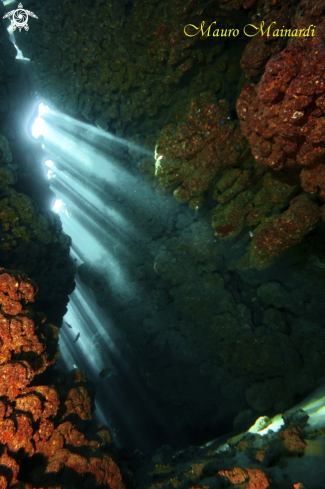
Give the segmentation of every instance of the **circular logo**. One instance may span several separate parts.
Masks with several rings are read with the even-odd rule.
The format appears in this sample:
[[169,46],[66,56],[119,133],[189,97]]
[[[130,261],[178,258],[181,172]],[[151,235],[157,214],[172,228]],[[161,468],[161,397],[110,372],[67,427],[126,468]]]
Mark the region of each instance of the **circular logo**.
[[12,20],[16,27],[17,27],[20,29],[24,27],[25,28],[26,28],[28,20],[28,16],[27,12],[23,9],[18,9],[14,12]]

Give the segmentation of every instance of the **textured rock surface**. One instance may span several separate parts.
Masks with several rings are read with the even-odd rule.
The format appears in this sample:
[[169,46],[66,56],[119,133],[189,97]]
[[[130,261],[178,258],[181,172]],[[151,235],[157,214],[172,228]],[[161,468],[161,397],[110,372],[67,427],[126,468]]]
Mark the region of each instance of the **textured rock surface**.
[[228,438],[218,439],[198,448],[192,446],[183,451],[174,453],[168,446],[161,447],[150,459],[145,460],[135,457],[129,462],[134,471],[138,484],[152,489],[158,486],[164,488],[181,485],[194,489],[203,488],[220,488],[266,489],[272,487],[279,489],[303,489],[309,487],[315,487],[322,482],[322,469],[320,465],[315,465],[313,471],[296,470],[299,465],[307,468],[310,460],[309,447],[324,444],[324,429],[313,430],[308,424],[308,416],[303,410],[299,409],[297,411],[283,416],[284,422],[277,433],[270,431],[266,434],[259,433],[272,421],[267,418],[259,418],[252,427],[252,431]]
[[[324,372],[325,338],[320,318],[324,317],[324,231],[321,223],[300,245],[300,238],[311,230],[318,216],[316,202],[299,191],[299,169],[292,167],[276,172],[248,160],[242,166],[226,168],[210,189],[218,203],[212,218],[217,237],[212,234],[206,208],[199,209],[195,216],[168,197],[145,193],[140,182],[131,189],[139,197],[133,201],[127,192],[99,187],[98,194],[108,201],[111,209],[132,223],[136,232],[123,242],[118,228],[99,220],[105,248],[111,253],[109,266],[96,267],[88,258],[79,268],[80,278],[113,320],[157,403],[180,443],[190,440],[205,441],[214,433],[229,430],[239,411],[271,415],[292,405],[296,399],[322,382]],[[78,10],[74,3],[42,4],[39,14],[44,19],[18,41],[32,59],[39,89],[62,109],[81,115],[102,128],[134,136],[134,141],[142,142],[144,133],[156,134],[150,125],[156,115],[160,126],[174,118],[164,141],[167,147],[186,131],[193,155],[196,151],[194,140],[196,133],[202,135],[201,154],[209,145],[207,137],[211,129],[217,147],[213,159],[201,158],[198,165],[187,168],[188,186],[182,200],[200,197],[215,177],[221,149],[231,149],[225,158],[236,164],[231,145],[222,147],[220,139],[237,124],[223,116],[226,105],[217,101],[213,115],[218,119],[218,129],[207,124],[195,113],[196,127],[177,127],[176,114],[182,118],[189,98],[208,88],[232,103],[238,84],[240,51],[222,50],[223,44],[197,38],[184,42],[176,32],[184,14],[199,18],[213,2],[150,2],[145,8],[139,2],[83,5]],[[112,473],[117,486],[121,483],[115,465],[92,452],[86,457],[66,446],[84,447],[84,433],[73,428],[71,418],[77,414],[89,418],[89,398],[81,386],[71,388],[58,411],[58,397],[52,387],[27,384],[34,374],[22,359],[17,367],[2,367],[8,383],[3,386],[3,395],[17,402],[17,424],[13,406],[3,408],[5,422],[2,440],[15,450],[20,447],[28,454],[42,445],[49,460],[48,471],[59,469],[63,478],[87,471],[104,484]],[[18,162],[12,145],[12,163],[6,141],[1,139],[6,168],[1,169],[4,222],[16,267],[22,268],[40,284],[40,292],[57,306],[66,272],[69,243],[61,234],[60,223],[52,214],[44,214],[48,224],[43,228],[37,220],[39,215],[32,201],[7,188],[14,183],[13,169],[7,165]],[[217,461],[211,454],[213,465],[201,472],[203,460],[186,466],[187,475],[200,474],[191,487],[228,484],[234,476],[249,486],[264,484],[272,477],[262,468]],[[285,62],[264,86],[264,95],[251,85],[245,87],[240,102],[246,101],[256,116],[263,102],[262,120],[272,123],[272,107],[284,100],[271,99],[271,108],[267,104],[267,96],[279,95],[275,81],[282,86],[289,69]],[[279,114],[273,115],[282,131],[307,127],[305,138],[321,138],[321,97],[311,100],[309,94],[292,92],[306,107],[294,108],[294,112],[306,109],[315,125],[299,125],[302,119],[286,124]],[[287,429],[278,441],[280,453],[303,454],[304,442],[302,431]],[[304,42],[293,57],[295,44],[268,64],[271,68],[289,52],[293,66],[317,68],[316,58],[299,56],[310,44]],[[322,169],[318,166],[307,167],[300,175],[308,192],[322,185]],[[51,233],[60,243],[51,254],[42,247],[28,246],[27,232],[34,233],[42,242]],[[253,451],[256,460],[274,465],[278,453],[265,445]],[[193,174],[201,171],[205,163],[211,164],[212,169],[197,195],[193,189]],[[157,478],[174,473],[162,457],[152,470]],[[120,291],[113,280],[115,261],[128,278]],[[121,167],[129,168],[141,158],[132,150],[120,158]],[[282,258],[264,271],[255,271],[250,265],[268,264],[280,251],[284,251]],[[18,474],[17,462],[5,450],[1,455],[14,474]],[[18,335],[19,355],[24,358],[26,346],[24,335]],[[240,269],[234,265],[244,255],[249,244],[248,263]],[[33,180],[33,158],[21,167]],[[319,2],[314,2],[311,21],[322,13]],[[4,307],[19,313],[19,307],[5,298]],[[159,18],[159,26],[151,38],[147,26],[155,23]],[[225,7],[239,7],[244,2],[234,0],[223,3]],[[34,479],[43,482],[44,468],[37,468]],[[130,127],[135,119],[142,132],[134,135]],[[239,234],[245,227],[253,232],[252,240]],[[38,351],[34,367],[42,369],[40,346]],[[96,349],[102,337],[95,334],[90,348]],[[285,150],[296,151],[294,134]],[[55,425],[55,416],[62,417],[66,414],[70,419]],[[13,126],[6,120],[4,126],[8,137]],[[33,277],[37,257],[41,275]],[[172,21],[167,8],[177,5]],[[4,348],[4,366],[11,351]],[[23,395],[17,394],[13,382],[23,390]],[[312,140],[314,145],[322,152],[322,143]],[[223,244],[219,237],[236,238]],[[259,70],[265,60],[264,54],[257,64]],[[274,144],[283,145],[281,133]],[[29,227],[31,213],[37,224]],[[80,371],[74,373],[76,380],[84,377]],[[245,2],[243,6],[249,9],[255,2]],[[21,247],[16,256],[14,240]],[[4,113],[9,116],[9,108],[4,104]],[[35,430],[40,426],[39,440]],[[312,3],[304,2],[306,10]]]
[[312,193],[319,191],[319,196],[322,197],[322,187],[317,185],[317,179],[321,172],[319,166],[323,160],[322,123],[323,125],[322,97],[325,92],[325,83],[323,75],[325,24],[321,21],[322,17],[307,16],[301,22],[306,23],[307,19],[318,25],[314,37],[306,38],[297,38],[292,45],[273,58],[267,63],[264,74],[259,84],[245,86],[237,102],[237,112],[241,122],[243,133],[248,139],[251,146],[253,155],[257,162],[274,169],[289,168],[301,174],[302,188]]
[[[155,173],[164,188],[171,188],[176,199],[182,202],[190,201],[190,208],[198,208],[203,202],[208,190],[218,204],[213,210],[211,216],[212,225],[215,235],[224,239],[230,239],[250,229],[252,242],[247,256],[238,266],[266,267],[282,254],[284,250],[300,242],[302,238],[314,228],[320,215],[317,205],[304,194],[291,199],[300,191],[297,175],[284,172],[265,171],[259,164],[255,162],[243,151],[245,147],[237,126],[230,118],[226,102],[215,102],[211,94],[205,94],[191,104],[188,112],[182,121],[175,127],[169,125],[164,128],[157,142],[155,152]],[[142,163],[142,169],[150,171],[150,163],[145,159]],[[285,210],[289,203],[289,209]]]
[[[34,313],[30,305],[34,300],[36,288],[27,277],[19,273],[0,269],[0,301],[1,305],[0,324],[0,391],[1,399],[0,403],[1,487],[5,489],[19,483],[21,487],[31,487],[24,478],[36,485],[45,484],[49,487],[61,487],[69,481],[76,487],[83,484],[84,474],[91,474],[87,487],[98,485],[119,489],[124,488],[120,471],[115,461],[109,455],[98,452],[99,447],[106,445],[106,441],[88,441],[83,434],[76,429],[70,421],[62,422],[58,416],[60,401],[56,389],[45,385],[35,386],[34,377],[56,361],[58,354],[58,328],[45,323],[46,319],[41,313]],[[66,401],[66,417],[72,412],[77,412],[82,419],[88,419],[90,415],[86,391],[82,386],[71,390]],[[46,457],[39,460],[37,466],[32,463],[27,470],[30,458],[37,453]],[[24,465],[23,475],[18,475],[20,465]],[[102,429],[101,440],[106,439]],[[79,390],[79,397],[73,394]]]
[[[294,11],[293,6],[290,12],[289,6],[289,2],[282,1],[282,7],[280,10],[276,9],[273,11],[265,5],[259,5],[257,9],[257,14],[251,18],[250,24],[256,26],[256,28],[251,27],[247,27],[247,34],[251,35],[255,35],[248,44],[245,49],[241,59],[241,67],[247,79],[259,75],[264,71],[265,64],[268,60],[285,48],[287,41],[287,37],[273,37],[273,33],[279,26],[290,25],[290,14],[292,15]],[[264,26],[265,35],[260,33],[256,35],[257,29],[260,25]],[[275,2],[272,2],[274,7],[276,7]]]
[[[200,94],[210,83],[218,91],[235,90],[236,74],[235,63],[219,54],[223,46],[223,41],[210,40],[208,49],[205,48],[206,38],[187,37],[179,27],[194,15],[199,26],[202,19],[214,20],[217,11],[221,27],[225,21],[230,28],[237,24],[231,15],[219,11],[216,4],[209,2],[205,9],[200,9],[200,1],[173,2],[137,2],[110,2],[105,5],[101,2],[79,4],[77,8],[62,1],[53,6],[49,1],[39,6],[38,12],[43,21],[35,24],[28,34],[17,35],[18,46],[34,61],[34,74],[38,91],[58,107],[73,114],[79,114],[106,130],[115,130],[119,134],[127,132],[134,121],[147,132],[152,132],[150,122],[153,118],[165,120],[166,116],[177,115],[190,93]],[[240,50],[233,50],[233,61],[240,56]],[[60,41],[53,43],[52,39],[60,33]],[[202,67],[206,71],[203,78],[201,71]]]
[[0,255],[2,265],[23,271],[36,281],[41,290],[36,302],[48,311],[50,317],[60,323],[66,309],[67,295],[73,291],[74,283],[75,266],[69,255],[71,240],[63,231],[59,216],[51,212],[39,212],[37,206],[28,196],[13,189],[17,181],[17,171],[11,163],[12,157],[8,140],[0,134],[0,147],[2,151],[2,157],[0,161]]
[[175,128],[171,126],[166,126],[157,142],[155,150],[156,164],[156,173],[162,184],[168,187],[177,187],[174,191],[175,198],[181,202],[189,201],[192,208],[199,206],[203,199],[204,194],[214,177],[237,163],[244,147],[244,140],[240,134],[238,126],[231,119],[228,104],[224,101],[217,102],[210,94],[206,94],[191,102],[190,107],[181,123]]
[[[176,213],[172,198],[152,192],[144,194],[140,183],[133,190],[145,200],[110,204],[125,215],[131,215],[134,222],[141,222],[142,235],[129,235],[128,244],[132,243],[132,253],[126,253],[122,242],[114,247],[114,255],[130,278],[123,288],[123,293],[118,293],[111,269],[83,264],[79,268],[80,278],[94,293],[100,305],[123,334],[129,348],[159,405],[164,407],[165,416],[179,433],[186,431],[200,437],[195,427],[203,434],[204,428],[217,432],[241,411],[250,408],[257,414],[272,413],[292,405],[295,398],[317,385],[323,377],[322,354],[317,353],[316,342],[323,351],[324,332],[318,320],[325,313],[322,298],[324,292],[322,240],[320,233],[318,242],[312,237],[292,250],[285,252],[279,261],[262,271],[249,268],[239,271],[234,265],[244,253],[248,242],[236,241],[231,246],[212,236],[208,216],[203,217],[203,207],[194,218],[189,209],[179,206]],[[155,218],[144,214],[145,202]],[[155,241],[147,238],[155,230]],[[112,377],[112,385],[118,382],[118,377]],[[205,407],[201,417],[200,410],[203,402]],[[311,262],[308,255],[315,255]]]
[[[15,57],[17,52],[9,38],[4,20],[0,29],[0,41],[3,47],[0,51],[0,199],[0,255],[1,265],[11,269],[22,270],[38,283],[42,291],[36,299],[37,306],[46,311],[50,320],[60,325],[68,301],[67,294],[71,293],[74,287],[75,266],[69,256],[70,238],[63,234],[60,219],[50,211],[53,204],[53,195],[50,190],[43,164],[44,156],[39,145],[31,140],[27,132],[28,119],[31,115],[37,102],[28,62],[17,61]],[[1,18],[5,13],[0,2]]]

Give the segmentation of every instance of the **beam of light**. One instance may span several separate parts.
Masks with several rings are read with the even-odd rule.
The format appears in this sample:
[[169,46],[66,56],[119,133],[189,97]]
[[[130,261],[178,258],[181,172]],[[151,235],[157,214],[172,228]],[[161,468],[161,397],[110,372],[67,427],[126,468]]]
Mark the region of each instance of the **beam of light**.
[[65,205],[61,199],[56,199],[52,207],[52,208],[54,212],[58,213],[63,209]]
[[26,61],[30,62],[30,59],[25,57],[24,56],[22,52],[15,43],[14,45],[17,51],[17,54],[15,58],[19,60]]
[[36,139],[41,135],[43,134],[44,130],[44,126],[45,124],[42,118],[41,117],[37,117],[32,127],[32,136]]
[[[118,160],[112,156],[108,162],[107,155],[107,151],[114,146],[116,148],[123,147],[147,156],[153,156],[152,152],[144,149],[134,143],[126,141],[112,134],[106,133],[101,130],[62,114],[56,112],[40,103],[38,116],[35,121],[32,127],[32,136],[37,139],[40,135],[44,137],[44,148],[57,156],[69,161],[68,162],[68,170],[71,165],[78,170],[83,165],[83,172],[86,170],[90,176],[95,176],[107,181],[114,181],[121,180],[121,170]],[[125,177],[127,172],[123,171]]]
[[[163,418],[159,413],[159,408],[147,400],[145,388],[132,367],[132,361],[128,356],[126,341],[110,316],[110,301],[119,307],[118,297],[126,298],[131,302],[143,293],[136,289],[133,273],[126,266],[128,255],[133,254],[136,241],[142,239],[143,230],[130,215],[125,213],[118,203],[120,197],[127,199],[131,206],[147,195],[144,185],[138,187],[135,177],[120,165],[118,154],[126,149],[141,150],[135,145],[131,145],[119,138],[51,110],[44,105],[40,105],[35,123],[38,128],[37,134],[44,136],[44,147],[52,158],[45,161],[46,168],[57,176],[51,179],[51,188],[57,196],[55,207],[61,218],[64,231],[72,238],[72,252],[79,265],[85,262],[107,280],[107,309],[101,309],[96,302],[96,298],[90,287],[84,285],[77,275],[75,290],[70,299],[66,321],[73,326],[69,329],[63,327],[60,337],[61,356],[58,363],[70,370],[75,364],[84,371],[89,379],[101,388],[96,393],[97,418],[100,422],[109,423],[111,418],[110,405],[120,419],[120,425],[130,425],[131,436],[136,440],[143,435],[147,431],[137,419],[137,413],[132,411],[132,423],[128,418],[134,404],[138,407],[137,411],[164,424]],[[308,412],[312,426],[325,426],[325,388],[298,406]],[[247,431],[264,435],[271,430],[278,431],[283,424],[282,415],[276,415],[264,430],[260,430],[257,423]],[[122,383],[128,387],[124,392],[126,403],[121,406],[115,390],[110,396],[110,386],[121,388]],[[103,381],[99,376],[101,369],[113,367],[117,374]],[[149,217],[156,211],[144,208]],[[75,341],[79,331],[81,336]]]
[[[325,454],[325,439],[321,432],[325,429],[325,384],[321,384],[317,389],[298,404],[292,408],[288,409],[284,414],[292,414],[299,410],[305,411],[309,417],[307,422],[311,429],[320,431],[318,435],[322,438],[307,440],[307,446],[304,455],[299,462],[300,469],[298,479],[300,478],[309,464],[309,472],[314,473],[319,472],[319,468],[318,464],[320,459],[324,460]],[[255,422],[247,431],[228,438],[226,443],[222,442],[218,438],[207,443],[200,448],[208,447],[215,448],[215,453],[219,453],[226,452],[233,445],[238,444],[241,439],[248,433],[258,434],[263,437],[273,432],[276,433],[285,425],[282,415],[284,413],[279,413],[269,420],[266,416],[260,416]],[[291,474],[297,471],[297,467],[293,458],[292,469],[287,471]],[[318,462],[314,472],[310,471],[310,463]],[[266,419],[269,424],[263,429],[260,428],[266,424]],[[322,464],[321,475],[323,475],[323,462]],[[289,463],[290,457],[285,460]],[[315,432],[315,438],[317,435]]]
[[49,113],[51,112],[50,108],[48,106],[41,102],[38,107],[38,113],[39,117],[42,117],[44,114]]
[[[104,241],[105,238],[100,234],[100,228],[93,224],[92,219],[87,216],[87,214],[81,213],[79,221],[76,218],[77,208],[65,197],[66,207],[61,206],[59,209],[59,214],[62,221],[63,228],[71,238],[73,243],[78,243],[82,251],[82,260],[90,262],[97,268],[104,270],[110,270],[104,274],[108,281],[114,288],[117,293],[133,296],[136,295],[136,289],[132,286],[132,282],[126,270],[121,267],[114,256],[114,246],[115,242],[110,243],[110,240]],[[50,187],[55,193],[55,187]],[[105,267],[100,266],[105,262]]]
[[[137,285],[132,268],[125,266],[125,261],[130,261],[135,251],[134,246],[145,239],[144,231],[134,218],[133,206],[140,199],[144,199],[148,190],[133,174],[130,168],[121,165],[120,156],[126,160],[126,150],[132,149],[153,156],[153,154],[112,135],[53,111],[44,104],[40,104],[34,122],[28,124],[35,139],[41,136],[47,158],[44,162],[50,182],[50,188],[57,197],[52,209],[59,214],[64,231],[72,238],[72,254],[78,265],[85,263],[100,276],[106,285],[100,299],[107,302],[107,308],[101,309],[91,288],[82,283],[77,274],[75,291],[71,295],[65,320],[72,328],[63,325],[60,335],[60,354],[59,367],[69,371],[75,364],[86,373],[87,377],[97,386],[95,419],[102,423],[110,424],[112,419],[118,419],[117,426],[125,426],[136,444],[139,440],[150,439],[152,431],[145,423],[151,419],[153,424],[164,426],[163,431],[167,433],[171,430],[160,411],[148,394],[146,378],[141,375],[137,359],[132,359],[129,348],[122,334],[111,317],[109,308],[111,299],[117,304],[122,300],[129,304],[143,302],[143,291]],[[98,376],[102,369],[112,369],[113,375],[104,378]],[[154,213],[153,209],[143,207],[143,215]],[[127,201],[129,205],[127,213],[120,202]],[[125,400],[123,405],[119,405],[121,397]],[[112,392],[109,386],[115,386]]]
[[[16,59],[26,61],[28,61],[29,63],[30,59],[29,58],[25,58],[22,52],[17,46],[15,43],[15,38],[13,29],[12,24],[7,28],[9,35],[10,39],[12,43],[16,49],[17,52]],[[14,3],[15,0],[9,1],[4,3],[5,6],[11,4],[9,3]]]
[[31,128],[31,132],[32,136],[36,139],[45,132],[45,122],[42,118],[42,116],[50,109],[42,103],[41,102],[38,106],[38,115],[35,119],[33,123]]
[[[85,215],[95,211],[98,224],[96,231],[100,227],[99,220],[112,223],[119,229],[128,229],[128,234],[135,233],[136,231],[133,225],[129,222],[119,213],[113,208],[106,205],[102,197],[95,189],[91,188],[88,179],[80,179],[80,172],[77,174],[74,172],[61,171],[51,160],[47,160],[44,164],[53,171],[58,178],[57,184],[53,183],[51,188],[55,193],[59,193],[64,196],[65,200],[69,202],[69,207],[83,207]],[[134,179],[130,176],[129,184],[134,183]],[[95,224],[93,221],[93,227]]]
[[[294,413],[298,409],[302,409],[309,415],[308,424],[316,429],[320,429],[325,427],[325,384],[317,389],[305,399],[293,408],[289,409],[286,413]],[[262,430],[257,430],[257,422],[248,430],[251,432],[257,432],[263,436],[267,434],[270,430],[277,432],[284,424],[281,413],[272,418],[271,423],[267,427]]]
[[53,170],[48,170],[47,173],[47,178],[50,179],[55,178],[56,176],[56,175]]
[[60,129],[70,134],[74,131],[76,134],[81,135],[96,145],[99,141],[106,142],[113,142],[115,143],[147,155],[152,157],[152,152],[141,147],[133,142],[129,142],[124,139],[98,128],[72,118],[70,116],[50,110],[45,118],[50,122],[52,127],[56,126],[62,128]]
[[90,144],[85,142],[81,142],[77,136],[72,136],[66,135],[64,131],[50,125],[42,116],[38,116],[35,121],[32,127],[32,134],[34,138],[38,138],[39,136],[43,136],[45,140],[44,146],[54,155],[61,157],[63,162],[67,162],[67,170],[71,167],[78,170],[82,167],[82,172],[86,172],[89,177],[95,176],[101,179],[109,182],[116,183],[121,179],[121,170],[117,169],[115,164]]
[[[120,424],[129,434],[136,444],[140,429],[143,439],[150,438],[150,428],[146,427],[145,419],[138,421],[136,415],[132,417],[131,412],[133,403],[139,406],[145,402],[143,409],[147,412],[148,419],[152,417],[157,423],[164,423],[159,410],[148,398],[147,394],[139,382],[133,368],[129,365],[128,352],[124,338],[114,325],[112,321],[99,306],[95,303],[94,298],[87,287],[81,283],[77,275],[76,280],[76,288],[70,298],[68,311],[64,319],[70,325],[71,329],[63,325],[59,335],[60,351],[58,367],[67,370],[77,367],[86,373],[88,379],[100,388],[96,391],[96,409],[93,417],[95,421],[109,426],[118,445],[119,445],[119,434],[115,430],[111,412],[117,413],[120,418]],[[114,369],[114,375],[102,379],[98,376],[104,368],[110,368]],[[122,394],[127,403],[120,406],[119,384],[127,386],[127,391]],[[110,395],[110,385],[114,386],[114,394]],[[166,434],[170,431],[170,426],[165,426]],[[76,342],[75,339],[80,331],[80,336]]]

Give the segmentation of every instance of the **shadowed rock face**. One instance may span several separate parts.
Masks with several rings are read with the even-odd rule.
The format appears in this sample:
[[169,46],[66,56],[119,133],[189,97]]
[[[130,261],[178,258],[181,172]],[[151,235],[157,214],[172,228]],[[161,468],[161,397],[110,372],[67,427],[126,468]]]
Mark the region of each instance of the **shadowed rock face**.
[[[322,267],[307,259],[320,244],[322,238],[311,237],[294,250],[286,253],[273,265],[262,271],[253,269],[239,270],[234,265],[245,252],[250,240],[240,240],[225,243],[211,235],[209,219],[202,208],[196,216],[184,206],[173,204],[172,197],[167,198],[143,188],[140,182],[133,188],[138,196],[135,202],[130,194],[120,202],[110,200],[110,208],[136,224],[139,234],[129,234],[115,245],[109,244],[119,237],[119,230],[101,222],[101,232],[110,229],[110,238],[107,242],[107,250],[129,278],[121,291],[114,280],[114,260],[109,267],[103,258],[99,266],[88,261],[79,266],[78,273],[81,281],[92,290],[103,312],[123,336],[121,342],[129,348],[129,361],[137,364],[163,417],[178,435],[178,441],[186,434],[202,442],[209,431],[217,433],[231,425],[231,420],[239,411],[251,408],[257,414],[274,413],[293,404],[298,397],[321,381],[323,369],[315,344],[323,345],[324,330],[318,320],[324,313]],[[123,375],[110,377],[110,389],[117,390]],[[317,330],[317,341],[313,344],[313,337]],[[314,359],[312,368],[310,361],[312,355]],[[103,341],[100,348],[106,351]],[[118,361],[115,366],[119,375]]]
[[[0,161],[1,183],[0,190],[1,208],[0,231],[1,235],[0,256],[2,266],[23,271],[36,281],[39,287],[43,290],[36,299],[37,306],[46,310],[50,321],[60,325],[68,303],[68,294],[73,291],[74,285],[75,266],[69,255],[70,245],[70,238],[63,233],[60,218],[50,211],[55,196],[50,190],[43,164],[44,156],[39,144],[32,141],[27,132],[27,125],[37,102],[29,63],[15,60],[16,50],[9,39],[9,35],[3,22],[0,32],[2,46],[0,58],[1,97],[5,96],[5,103],[0,102]],[[0,6],[2,14],[3,5],[2,1]]]
[[154,132],[157,121],[160,126],[180,113],[189,96],[197,95],[211,87],[234,106],[237,81],[240,75],[238,62],[244,45],[234,38],[227,59],[223,53],[224,39],[219,38],[185,37],[182,26],[194,21],[200,25],[201,20],[207,16],[211,23],[217,17],[221,28],[226,21],[230,28],[235,26],[241,14],[219,11],[214,1],[202,11],[195,6],[200,2],[185,1],[179,5],[171,0],[163,2],[144,2],[138,1],[77,3],[60,1],[54,5],[49,2],[41,3],[38,7],[38,15],[42,22],[36,20],[27,35],[17,33],[17,42],[25,54],[35,61],[34,74],[37,91],[61,110],[86,119],[103,129],[130,136],[134,135],[133,123],[147,135]]
[[4,136],[0,134],[0,147],[1,151],[0,166],[1,179],[0,194],[1,198],[0,205],[1,213],[0,220],[1,232],[0,255],[2,264],[23,271],[36,281],[42,292],[38,295],[37,304],[46,308],[52,320],[60,324],[68,300],[67,295],[73,291],[74,283],[75,266],[69,255],[71,239],[62,232],[62,227],[59,217],[51,212],[39,213],[37,207],[29,197],[13,189],[17,181],[17,166],[13,160],[8,141]]

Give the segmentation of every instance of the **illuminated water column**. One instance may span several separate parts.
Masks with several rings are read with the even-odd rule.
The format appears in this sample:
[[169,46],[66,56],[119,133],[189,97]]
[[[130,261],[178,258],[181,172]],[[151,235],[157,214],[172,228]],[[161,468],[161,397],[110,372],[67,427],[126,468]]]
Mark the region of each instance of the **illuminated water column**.
[[[33,138],[42,138],[42,146],[48,157],[45,162],[51,189],[57,197],[52,209],[60,215],[64,232],[72,238],[71,254],[78,266],[85,262],[94,270],[99,272],[117,297],[127,294],[132,298],[142,293],[132,286],[132,275],[116,258],[114,251],[117,245],[127,257],[133,253],[132,244],[134,237],[141,238],[141,231],[129,215],[116,205],[119,199],[128,199],[129,203],[145,195],[146,188],[132,172],[122,167],[118,159],[118,148],[131,147],[127,142],[96,128],[53,111],[40,103],[37,117],[31,127]],[[59,367],[68,371],[75,367],[82,369],[89,380],[96,385],[96,408],[95,417],[99,422],[117,427],[124,426],[123,430],[134,442],[134,446],[148,442],[148,446],[160,430],[167,434],[171,428],[166,426],[158,408],[152,400],[136,359],[131,358],[125,339],[115,326],[109,312],[109,302],[104,310],[99,307],[91,290],[82,283],[77,275],[76,288],[71,297],[60,333],[60,352]],[[119,433],[115,434],[119,441]]]

